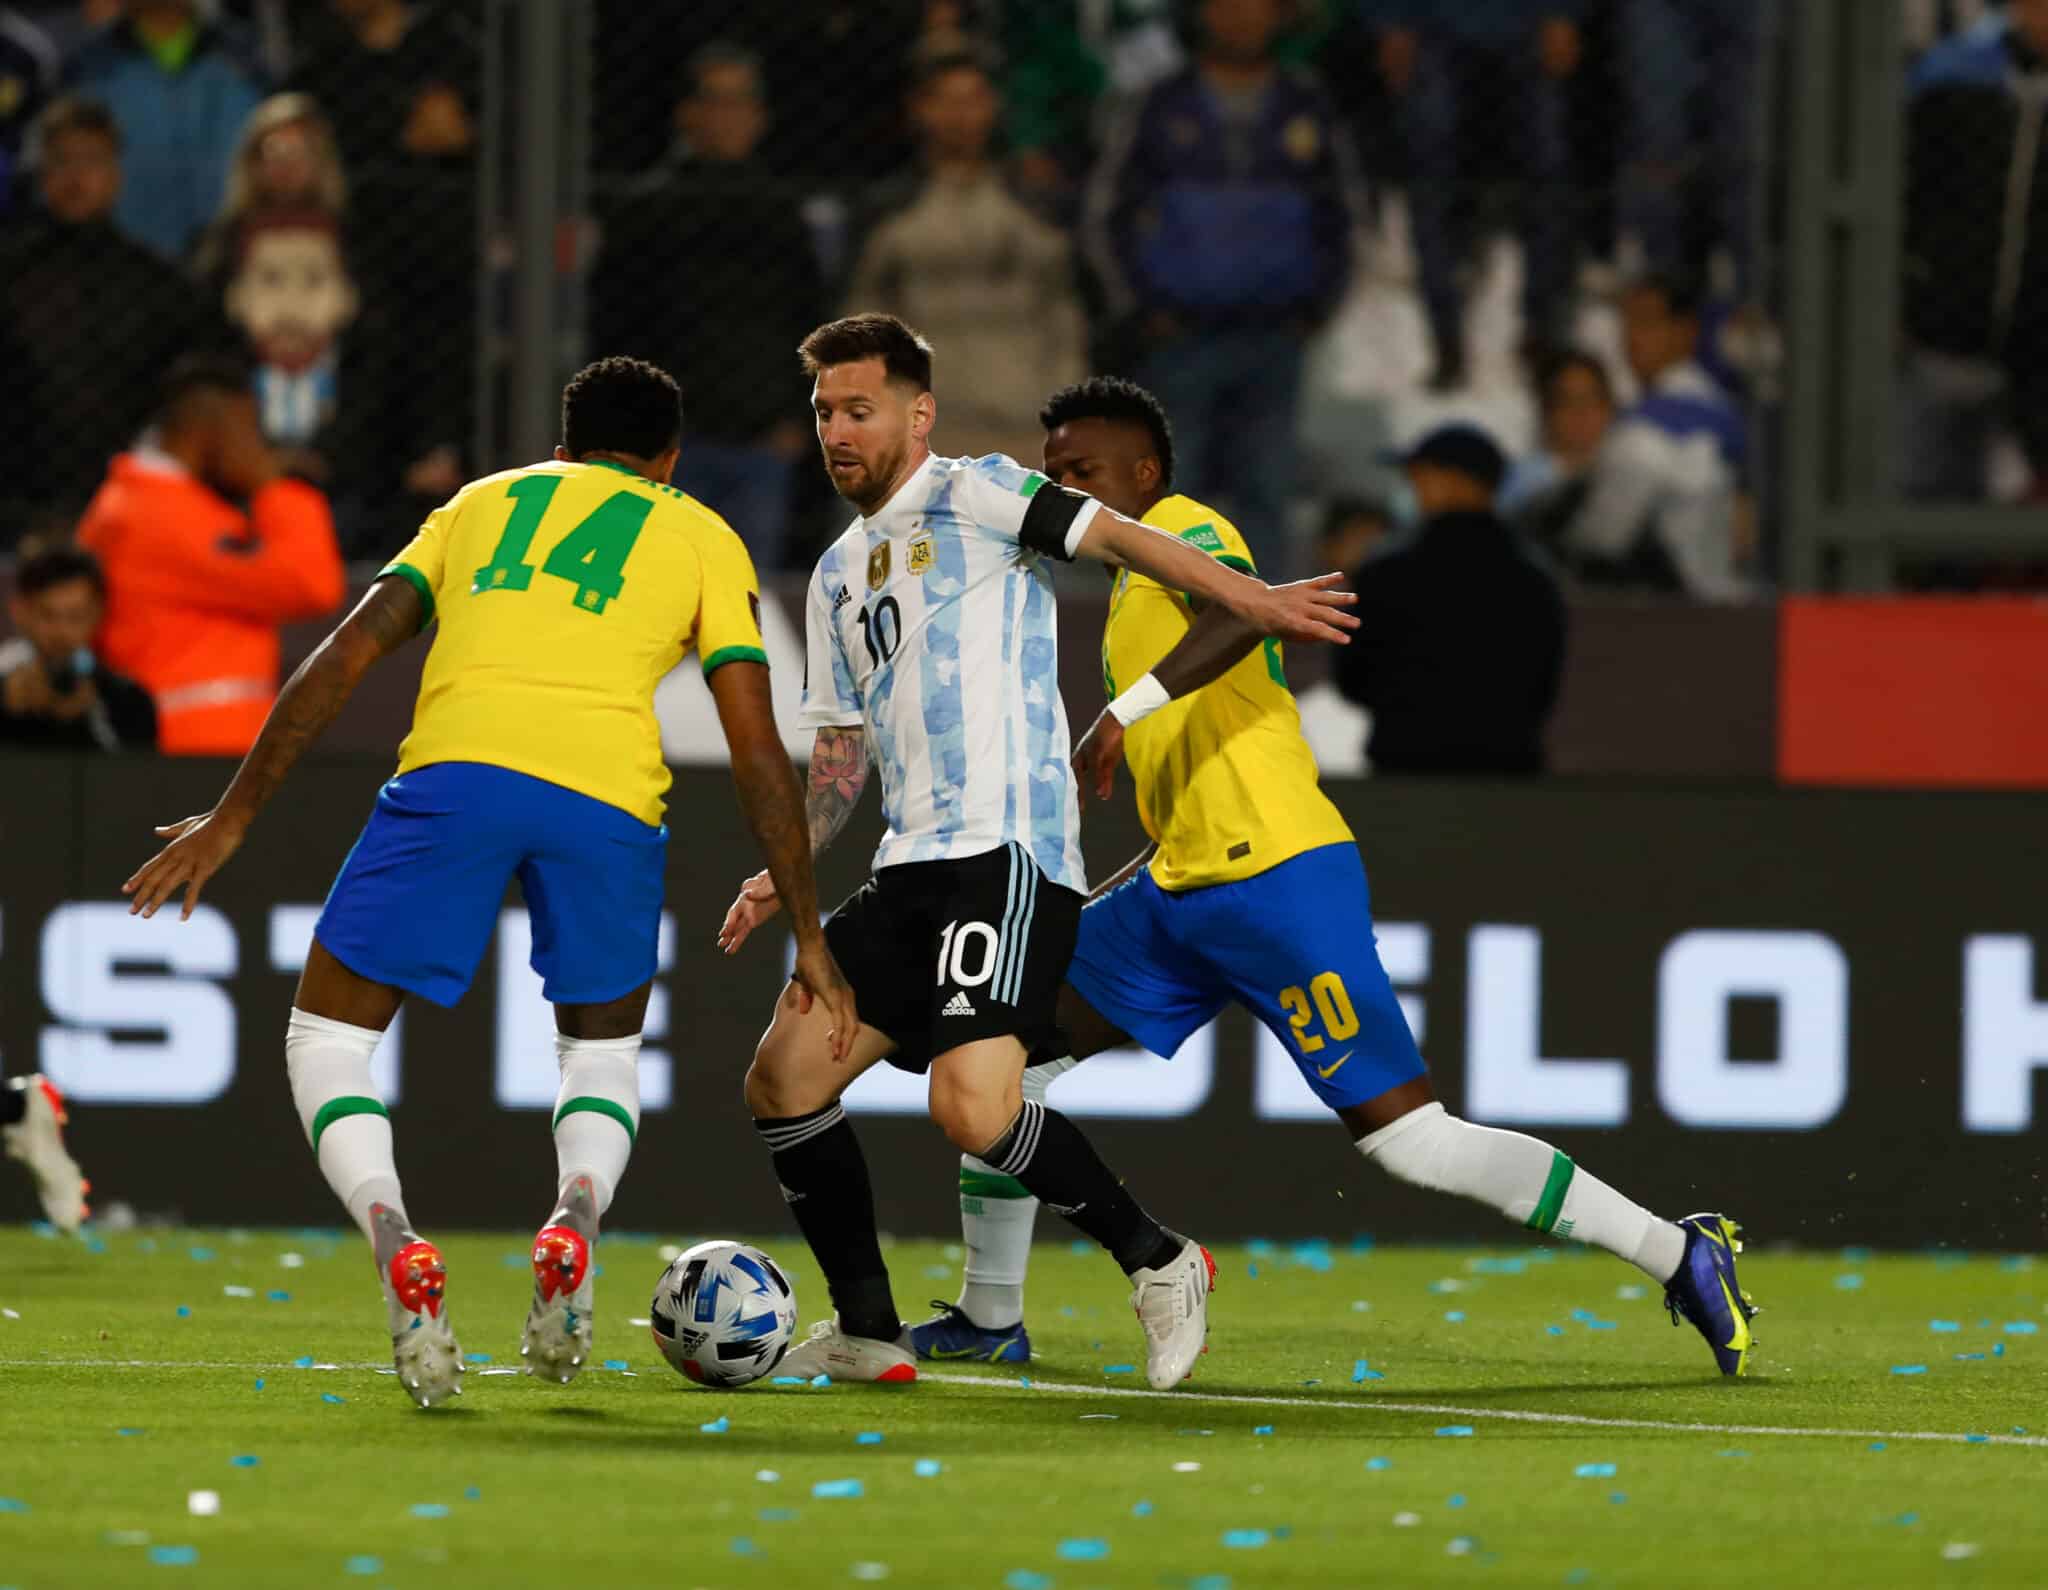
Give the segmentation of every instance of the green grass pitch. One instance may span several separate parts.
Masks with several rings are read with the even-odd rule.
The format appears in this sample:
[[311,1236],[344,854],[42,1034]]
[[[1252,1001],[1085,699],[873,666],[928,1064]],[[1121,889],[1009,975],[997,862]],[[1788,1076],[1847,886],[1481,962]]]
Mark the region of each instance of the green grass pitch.
[[[2048,1586],[2048,1265],[2010,1257],[1748,1254],[1743,1278],[1764,1307],[1752,1377],[1727,1383],[1626,1266],[1575,1250],[1259,1245],[1222,1250],[1209,1357],[1181,1392],[1146,1392],[1138,1334],[1108,1262],[1060,1243],[1039,1248],[1029,1320],[1039,1357],[1027,1370],[958,1369],[914,1387],[694,1389],[664,1366],[640,1325],[662,1259],[655,1239],[606,1239],[596,1356],[614,1363],[560,1389],[509,1373],[528,1290],[522,1234],[446,1237],[454,1322],[476,1363],[450,1412],[418,1413],[386,1373],[374,1280],[354,1234],[141,1231],[70,1243],[16,1228],[0,1237],[0,1586],[782,1587],[863,1583],[1021,1590],[1286,1586]],[[955,1293],[959,1249],[905,1242],[889,1250],[902,1304]],[[799,1242],[772,1242],[814,1318],[823,1292]],[[218,1493],[212,1517],[188,1510],[197,1491]]]

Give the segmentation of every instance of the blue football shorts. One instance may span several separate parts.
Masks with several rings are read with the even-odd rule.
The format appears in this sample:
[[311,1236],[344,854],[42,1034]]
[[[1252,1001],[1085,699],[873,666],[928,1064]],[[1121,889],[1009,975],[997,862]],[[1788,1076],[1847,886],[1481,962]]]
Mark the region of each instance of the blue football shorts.
[[1066,978],[1093,1008],[1154,1054],[1167,1057],[1232,1001],[1245,1005],[1286,1046],[1311,1089],[1334,1110],[1361,1103],[1425,1074],[1425,1066],[1376,950],[1366,876],[1355,844],[1337,844],[1316,848],[1244,880],[1179,892],[1165,891],[1144,870],[1082,911],[1077,947]]
[[384,784],[368,822],[332,886],[314,933],[319,943],[356,974],[450,1007],[466,992],[494,930],[511,878],[518,877],[532,922],[531,962],[553,1004],[600,1004],[622,997],[653,978],[657,965],[667,832],[617,807],[540,779],[487,764],[448,761],[406,772]]

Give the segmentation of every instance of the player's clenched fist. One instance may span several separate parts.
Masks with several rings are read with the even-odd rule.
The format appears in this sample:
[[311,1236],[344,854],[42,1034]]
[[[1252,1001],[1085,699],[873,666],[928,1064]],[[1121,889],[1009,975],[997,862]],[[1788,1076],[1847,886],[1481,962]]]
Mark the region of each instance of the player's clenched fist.
[[747,879],[724,919],[716,941],[726,954],[733,954],[756,927],[780,910],[781,902],[771,875],[765,870]]

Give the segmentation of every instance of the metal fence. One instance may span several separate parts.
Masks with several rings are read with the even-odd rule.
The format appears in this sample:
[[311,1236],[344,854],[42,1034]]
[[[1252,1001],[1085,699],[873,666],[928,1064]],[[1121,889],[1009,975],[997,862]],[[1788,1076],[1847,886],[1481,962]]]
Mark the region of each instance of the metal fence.
[[[0,413],[19,460],[0,487],[0,543],[74,515],[113,453],[134,441],[168,360],[194,346],[246,350],[270,438],[332,495],[350,553],[377,558],[455,481],[547,450],[560,379],[593,352],[641,352],[683,380],[689,436],[680,481],[727,514],[766,566],[806,564],[840,513],[813,462],[793,344],[816,320],[850,307],[895,309],[937,342],[942,450],[1037,452],[1036,407],[1049,389],[1090,369],[1135,374],[1166,398],[1181,436],[1184,486],[1231,511],[1273,569],[1348,556],[1401,517],[1399,482],[1380,453],[1451,417],[1487,426],[1514,461],[1507,506],[1579,579],[1726,600],[1791,589],[2011,579],[2048,551],[2033,497],[2048,466],[2047,257],[2033,243],[2048,176],[2038,157],[2048,90],[2048,4],[2018,0],[826,0],[770,6],[727,0],[473,0],[409,6],[395,35],[377,6],[218,0],[195,51],[172,72],[138,39],[83,30],[78,6],[1,6],[0,48],[42,26],[46,47],[0,55],[0,153],[14,160],[0,242]],[[71,112],[36,136],[31,110],[67,90],[109,105],[120,147]]]

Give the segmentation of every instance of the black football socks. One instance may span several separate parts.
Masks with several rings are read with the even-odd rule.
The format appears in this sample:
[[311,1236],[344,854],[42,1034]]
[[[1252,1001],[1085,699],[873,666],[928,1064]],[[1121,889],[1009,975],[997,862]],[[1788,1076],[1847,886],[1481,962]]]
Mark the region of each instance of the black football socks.
[[1152,1219],[1123,1186],[1070,1119],[1040,1103],[1026,1101],[1011,1128],[979,1156],[988,1166],[1019,1181],[1029,1192],[1107,1249],[1127,1274],[1170,1263],[1185,1242]]
[[783,1195],[825,1277],[844,1334],[894,1342],[903,1331],[879,1245],[869,1173],[860,1145],[841,1105],[836,1102],[823,1109],[797,1117],[755,1120],[754,1125],[769,1148]]

